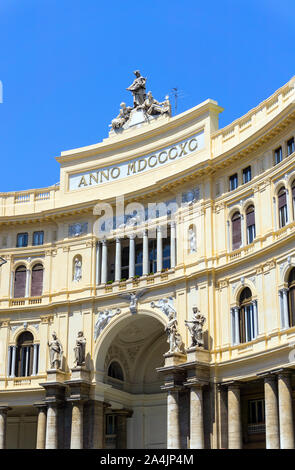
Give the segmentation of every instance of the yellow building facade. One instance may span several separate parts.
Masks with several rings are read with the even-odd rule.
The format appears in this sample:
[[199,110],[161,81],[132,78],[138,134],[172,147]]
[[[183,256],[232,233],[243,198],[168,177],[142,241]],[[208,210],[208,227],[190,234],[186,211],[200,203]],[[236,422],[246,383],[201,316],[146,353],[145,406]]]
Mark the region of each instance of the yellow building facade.
[[[60,165],[60,184],[46,188],[0,194],[0,256],[7,262],[0,268],[0,448],[220,448],[294,448],[295,290],[295,165],[294,156],[295,119],[294,82],[293,78],[268,99],[223,129],[218,128],[218,116],[222,109],[211,99],[179,115],[159,114],[141,121],[134,116],[129,127],[112,128],[108,137],[98,144],[63,152],[57,159]],[[79,363],[76,356],[78,332],[85,340],[85,361]],[[51,356],[54,337],[60,348],[56,356]],[[204,317],[202,325],[196,321],[197,311]]]

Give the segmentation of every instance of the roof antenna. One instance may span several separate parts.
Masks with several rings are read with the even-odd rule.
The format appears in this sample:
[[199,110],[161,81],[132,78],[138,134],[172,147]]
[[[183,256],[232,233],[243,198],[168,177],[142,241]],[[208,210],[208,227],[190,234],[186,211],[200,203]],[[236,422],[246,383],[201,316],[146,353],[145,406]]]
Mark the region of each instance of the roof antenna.
[[177,105],[178,93],[178,89],[179,88],[175,87],[173,88],[172,89],[172,93],[174,97],[174,104],[175,116],[177,113]]

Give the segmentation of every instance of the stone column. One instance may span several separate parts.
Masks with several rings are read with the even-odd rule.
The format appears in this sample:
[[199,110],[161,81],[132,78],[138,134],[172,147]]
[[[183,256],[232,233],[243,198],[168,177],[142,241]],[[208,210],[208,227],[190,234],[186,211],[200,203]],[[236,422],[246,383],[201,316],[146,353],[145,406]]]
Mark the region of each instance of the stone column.
[[289,317],[288,312],[289,314],[288,301],[288,290],[287,288],[283,288],[282,290],[283,298],[283,303],[284,321],[284,328],[289,328]]
[[231,221],[227,220],[227,248],[228,254],[231,250],[231,244],[230,227],[230,222]]
[[133,278],[135,274],[135,235],[130,235],[129,238],[129,278]]
[[239,307],[235,306],[237,307],[234,307],[234,311],[235,325],[235,344],[240,344],[240,339],[239,322]]
[[294,431],[293,418],[292,397],[292,393],[290,379],[290,373],[287,371],[278,373],[278,385],[279,407],[280,436],[280,445],[281,449],[294,449]]
[[34,344],[33,355],[33,365],[32,376],[36,376],[37,374],[37,366],[38,350],[38,344]]
[[259,333],[258,324],[258,313],[257,304],[257,300],[255,300],[251,303],[253,304],[253,308],[254,326],[254,338],[256,338],[257,337]]
[[72,401],[72,415],[71,438],[71,449],[82,449],[83,447],[83,406],[84,406],[82,401]]
[[180,449],[181,447],[180,433],[179,418],[179,406],[178,399],[179,401],[178,393],[178,389],[168,390],[167,403],[167,449]]
[[7,406],[0,406],[0,449],[5,449],[6,447],[6,436],[7,418],[7,412],[12,408],[10,408]]
[[241,247],[244,247],[245,245],[245,229],[244,216],[243,214],[239,214],[241,215]]
[[241,420],[240,397],[240,387],[238,383],[233,383],[228,385],[228,449],[242,449],[242,431]]
[[276,198],[274,195],[273,199],[273,203],[274,219],[274,230],[277,230],[277,209],[276,202]]
[[27,268],[26,275],[26,284],[25,297],[29,297],[30,295],[30,285],[31,271],[28,269]]
[[121,277],[121,240],[118,236],[116,239],[116,244],[115,263],[115,281],[120,281]]
[[159,227],[157,227],[157,272],[161,272],[162,270],[163,261],[162,244],[162,229],[159,225]]
[[46,443],[45,448],[48,449],[57,449],[58,447],[58,431],[57,427],[58,415],[58,407],[57,403],[48,403],[47,419],[46,432]]
[[44,404],[40,403],[41,404],[38,403],[34,405],[38,408],[38,415],[37,430],[36,449],[45,449],[46,439],[46,422],[47,406],[44,402]]
[[14,378],[15,376],[16,357],[16,346],[13,346],[12,349],[12,360],[11,373],[11,377]]
[[173,220],[170,225],[170,254],[171,264],[170,262],[171,268],[175,268],[176,264],[176,224]]
[[91,434],[92,436],[90,444],[90,448],[97,449],[103,449],[104,447],[104,403],[102,402],[94,401],[93,404],[92,414],[93,418],[92,432]]
[[203,412],[203,400],[202,385],[195,385],[190,387],[190,449],[204,449],[204,435]]
[[279,424],[278,407],[277,390],[276,377],[272,375],[267,375],[264,379],[265,403],[265,414],[266,436],[266,449],[280,449],[279,434]]
[[132,414],[133,413],[128,410],[123,410],[115,414],[117,414],[117,432],[116,447],[119,449],[126,449],[127,447],[127,418],[131,416]]
[[286,188],[287,212],[287,223],[290,223],[292,218],[292,201],[291,194],[288,188]]
[[143,233],[143,275],[148,275],[149,273],[149,261],[148,242],[148,234],[147,230],[144,230]]
[[96,285],[98,285],[100,284],[101,276],[101,246],[100,242],[97,242],[96,245]]
[[101,278],[101,282],[102,284],[106,284],[107,280],[107,241],[104,239],[102,242],[102,259]]

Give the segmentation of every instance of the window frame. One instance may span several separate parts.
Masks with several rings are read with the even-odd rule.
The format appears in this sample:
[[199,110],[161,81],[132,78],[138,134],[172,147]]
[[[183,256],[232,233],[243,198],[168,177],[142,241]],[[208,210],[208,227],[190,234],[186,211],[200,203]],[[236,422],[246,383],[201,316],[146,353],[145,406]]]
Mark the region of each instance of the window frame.
[[[20,247],[27,247],[28,245],[28,232],[22,232],[17,234],[16,246],[17,248]],[[26,243],[22,244],[19,244],[19,238],[23,236],[24,236]]]

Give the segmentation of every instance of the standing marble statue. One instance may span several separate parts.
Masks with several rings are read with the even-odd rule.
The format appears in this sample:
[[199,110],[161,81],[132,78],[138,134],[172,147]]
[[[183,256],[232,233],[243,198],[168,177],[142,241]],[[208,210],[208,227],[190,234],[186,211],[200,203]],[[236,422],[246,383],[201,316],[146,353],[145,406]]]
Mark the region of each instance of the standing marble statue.
[[203,327],[205,320],[205,316],[201,314],[198,308],[194,306],[193,311],[193,317],[192,321],[189,321],[185,320],[185,323],[189,330],[191,337],[192,343],[190,347],[204,347],[203,328]]
[[133,96],[134,108],[144,103],[146,96],[146,78],[142,77],[138,69],[134,73],[136,77],[132,84],[127,88],[127,90],[132,92]]
[[74,262],[74,281],[79,282],[81,280],[82,276],[82,261],[77,257]]
[[52,369],[62,369],[63,350],[62,346],[58,338],[57,337],[56,332],[52,332],[52,338],[53,338],[51,342],[48,341],[50,360],[50,364]]
[[180,334],[178,330],[178,323],[176,317],[176,313],[171,310],[169,313],[168,320],[168,324],[165,330],[168,336],[169,349],[168,353],[172,353],[176,352],[180,353],[185,354],[185,348]]
[[197,251],[196,248],[196,237],[195,232],[191,227],[188,232],[189,242],[190,249],[190,253],[193,253]]
[[85,364],[85,354],[86,344],[86,340],[82,331],[78,331],[78,336],[76,340],[76,345],[74,349],[75,357],[75,363],[76,367],[81,366]]

